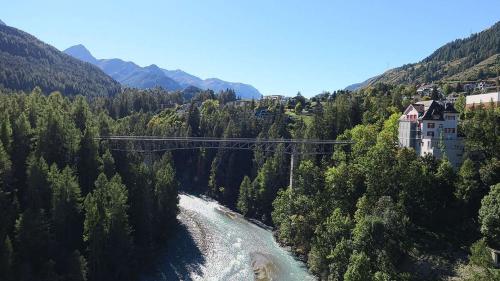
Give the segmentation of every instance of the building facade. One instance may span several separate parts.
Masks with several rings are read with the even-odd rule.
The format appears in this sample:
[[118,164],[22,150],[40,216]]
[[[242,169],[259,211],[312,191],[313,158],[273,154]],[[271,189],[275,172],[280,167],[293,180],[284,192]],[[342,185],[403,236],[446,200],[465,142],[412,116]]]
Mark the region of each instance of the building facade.
[[451,103],[441,103],[433,100],[414,103],[408,106],[399,120],[399,130],[398,134],[399,144],[402,147],[410,147],[414,149],[418,155],[423,156],[427,154],[433,155],[437,158],[442,158],[444,154],[455,168],[459,168],[462,162],[463,152],[463,143],[457,132],[459,114],[455,109]]

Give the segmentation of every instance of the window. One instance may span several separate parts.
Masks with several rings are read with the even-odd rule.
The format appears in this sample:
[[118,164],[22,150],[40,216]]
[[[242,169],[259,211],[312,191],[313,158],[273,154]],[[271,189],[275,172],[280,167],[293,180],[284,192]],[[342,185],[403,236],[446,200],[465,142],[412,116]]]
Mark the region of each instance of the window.
[[455,116],[451,115],[447,115],[446,118],[446,120],[455,120]]
[[443,128],[443,124],[439,124],[438,126],[441,130]]
[[412,121],[416,120],[417,115],[412,114],[410,115],[411,114],[407,115],[407,119],[411,120]]
[[435,128],[435,123],[428,123],[427,126],[427,128]]
[[432,131],[428,131],[427,133],[427,137],[428,136],[434,137],[434,132]]
[[455,130],[457,129],[453,128],[445,128],[444,131],[446,133],[451,133],[449,134],[454,133],[455,133]]

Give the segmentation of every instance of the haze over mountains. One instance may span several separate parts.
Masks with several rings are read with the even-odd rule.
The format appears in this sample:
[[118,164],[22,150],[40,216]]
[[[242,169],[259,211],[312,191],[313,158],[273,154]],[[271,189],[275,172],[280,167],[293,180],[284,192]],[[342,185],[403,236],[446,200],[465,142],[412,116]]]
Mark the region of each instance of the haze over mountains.
[[97,66],[107,74],[119,82],[123,85],[144,89],[153,87],[160,86],[168,90],[182,90],[188,87],[193,86],[204,90],[210,89],[216,92],[228,89],[233,89],[239,97],[247,99],[253,98],[257,99],[261,98],[261,94],[257,89],[252,86],[247,84],[224,81],[216,78],[203,79],[180,70],[169,70],[163,69],[154,64],[144,67],[142,67],[132,62],[125,61],[120,59],[96,59],[83,45],[79,44],[64,50],[65,53],[73,57]]
[[390,84],[416,84],[443,81],[454,82],[485,79],[497,76],[497,68],[500,63],[500,22],[498,22],[491,27],[467,38],[463,39],[458,39],[444,45],[435,51],[428,57],[417,63],[406,64],[400,67],[388,70],[382,74],[368,79],[363,82],[354,84],[344,88],[351,91],[363,88],[380,82]]

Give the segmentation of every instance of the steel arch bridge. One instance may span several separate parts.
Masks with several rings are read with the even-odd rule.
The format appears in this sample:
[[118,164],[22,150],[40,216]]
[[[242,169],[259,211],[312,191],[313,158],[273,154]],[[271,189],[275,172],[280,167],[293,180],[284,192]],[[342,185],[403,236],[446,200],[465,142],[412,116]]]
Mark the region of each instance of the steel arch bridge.
[[293,174],[295,162],[298,155],[323,155],[332,154],[334,146],[341,144],[348,145],[354,143],[349,140],[328,140],[306,139],[270,139],[248,138],[221,138],[199,137],[177,137],[155,136],[120,136],[114,135],[97,137],[96,139],[100,141],[106,141],[110,144],[110,149],[116,151],[129,151],[141,153],[148,153],[172,151],[176,150],[209,149],[251,150],[260,150],[264,152],[274,152],[281,148],[284,154],[291,155],[290,170],[290,187],[293,187]]

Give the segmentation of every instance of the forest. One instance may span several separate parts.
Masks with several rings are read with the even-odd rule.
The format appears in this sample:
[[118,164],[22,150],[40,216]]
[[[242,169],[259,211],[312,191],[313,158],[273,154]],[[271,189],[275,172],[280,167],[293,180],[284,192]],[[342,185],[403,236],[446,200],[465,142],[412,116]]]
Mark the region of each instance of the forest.
[[[229,90],[218,93],[203,91],[187,96],[179,92],[170,93],[159,89],[144,90],[126,89],[114,96],[66,97],[57,92],[47,93],[38,88],[28,93],[0,93],[0,207],[3,215],[0,219],[0,280],[137,280],[140,273],[145,272],[175,228],[179,191],[206,194],[244,215],[274,227],[277,240],[293,250],[321,280],[437,280],[444,276],[459,274],[465,280],[500,280],[500,271],[493,266],[488,247],[500,248],[500,108],[484,108],[465,110],[463,100],[456,105],[461,117],[460,132],[465,138],[465,161],[456,171],[445,158],[417,157],[414,151],[397,147],[398,118],[415,93],[415,87],[378,84],[356,92],[341,91],[321,94],[308,100],[299,94],[287,104],[266,100],[235,104],[236,94]],[[338,145],[331,155],[302,157],[296,169],[294,189],[288,188],[289,156],[279,152],[219,150],[185,150],[153,155],[153,161],[146,161],[142,154],[112,150],[106,141],[97,141],[94,137],[114,134],[217,137],[334,139],[355,141],[353,145]],[[288,114],[306,108],[309,116]],[[260,118],[256,112],[263,109],[270,113]]]
[[113,95],[119,93],[121,85],[96,67],[92,65],[73,58],[61,52],[55,48],[39,40],[33,36],[27,33],[15,28],[0,24],[0,89],[13,89],[17,90],[30,91],[36,87],[41,88],[45,93],[49,93],[53,91],[60,91],[66,95],[104,96]]

